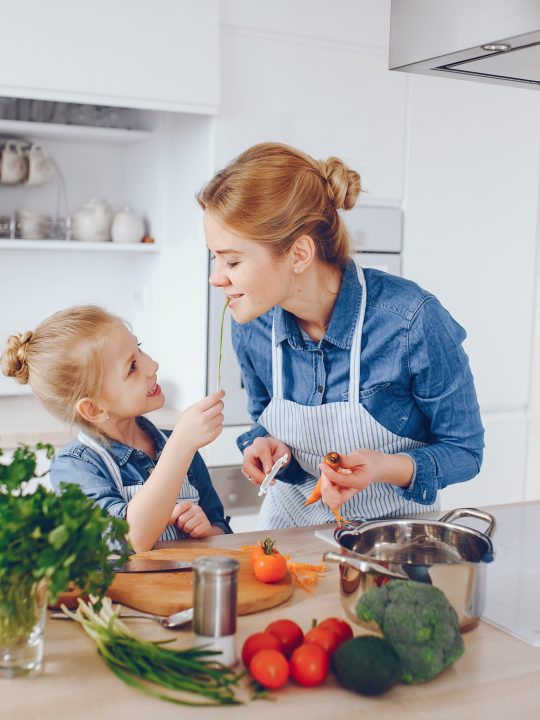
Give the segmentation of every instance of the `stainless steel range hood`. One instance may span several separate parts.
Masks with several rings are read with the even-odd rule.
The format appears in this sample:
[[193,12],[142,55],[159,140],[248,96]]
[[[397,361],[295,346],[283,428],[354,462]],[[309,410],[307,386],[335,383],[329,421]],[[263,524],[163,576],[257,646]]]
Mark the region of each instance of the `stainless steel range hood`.
[[437,76],[447,75],[464,79],[540,89],[540,0],[392,0],[391,13],[389,68],[393,70]]

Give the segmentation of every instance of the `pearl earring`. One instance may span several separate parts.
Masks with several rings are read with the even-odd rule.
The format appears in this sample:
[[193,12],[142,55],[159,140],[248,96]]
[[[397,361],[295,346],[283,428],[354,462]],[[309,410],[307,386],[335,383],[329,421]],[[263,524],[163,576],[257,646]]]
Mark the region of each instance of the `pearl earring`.
[[294,268],[294,273],[298,273],[299,272],[298,268]]

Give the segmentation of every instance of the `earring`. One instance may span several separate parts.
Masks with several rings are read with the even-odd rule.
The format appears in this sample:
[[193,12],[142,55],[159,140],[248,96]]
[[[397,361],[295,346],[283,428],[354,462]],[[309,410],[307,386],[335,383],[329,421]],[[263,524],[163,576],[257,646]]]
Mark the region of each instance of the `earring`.
[[294,273],[298,273],[299,271],[299,269],[298,268],[294,268]]

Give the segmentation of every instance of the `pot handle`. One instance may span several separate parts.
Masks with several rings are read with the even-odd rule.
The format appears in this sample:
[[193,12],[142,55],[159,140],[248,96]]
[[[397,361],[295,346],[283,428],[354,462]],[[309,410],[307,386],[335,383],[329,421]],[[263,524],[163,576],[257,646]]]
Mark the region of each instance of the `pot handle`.
[[473,517],[485,521],[488,525],[488,527],[484,534],[488,537],[491,538],[496,526],[496,520],[494,516],[488,512],[472,508],[462,508],[449,511],[439,518],[439,522],[446,522],[450,523],[462,517]]
[[410,580],[409,576],[402,572],[391,570],[375,562],[371,559],[358,553],[338,553],[331,551],[326,551],[323,556],[323,560],[347,565],[361,572],[368,573],[370,572],[397,579]]

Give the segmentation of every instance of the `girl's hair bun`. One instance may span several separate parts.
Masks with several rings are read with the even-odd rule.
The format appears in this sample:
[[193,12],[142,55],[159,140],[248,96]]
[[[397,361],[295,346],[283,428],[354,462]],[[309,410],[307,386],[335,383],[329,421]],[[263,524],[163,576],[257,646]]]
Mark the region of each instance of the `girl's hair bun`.
[[27,360],[27,355],[29,344],[33,336],[33,331],[28,331],[24,333],[14,334],[8,337],[6,349],[1,358],[1,367],[4,375],[15,378],[20,384],[27,384],[29,381],[29,370]]
[[319,171],[323,179],[327,181],[327,191],[330,199],[337,209],[342,209],[349,210],[355,205],[361,191],[361,183],[360,176],[356,171],[350,170],[339,158],[331,157],[326,160],[318,160]]

